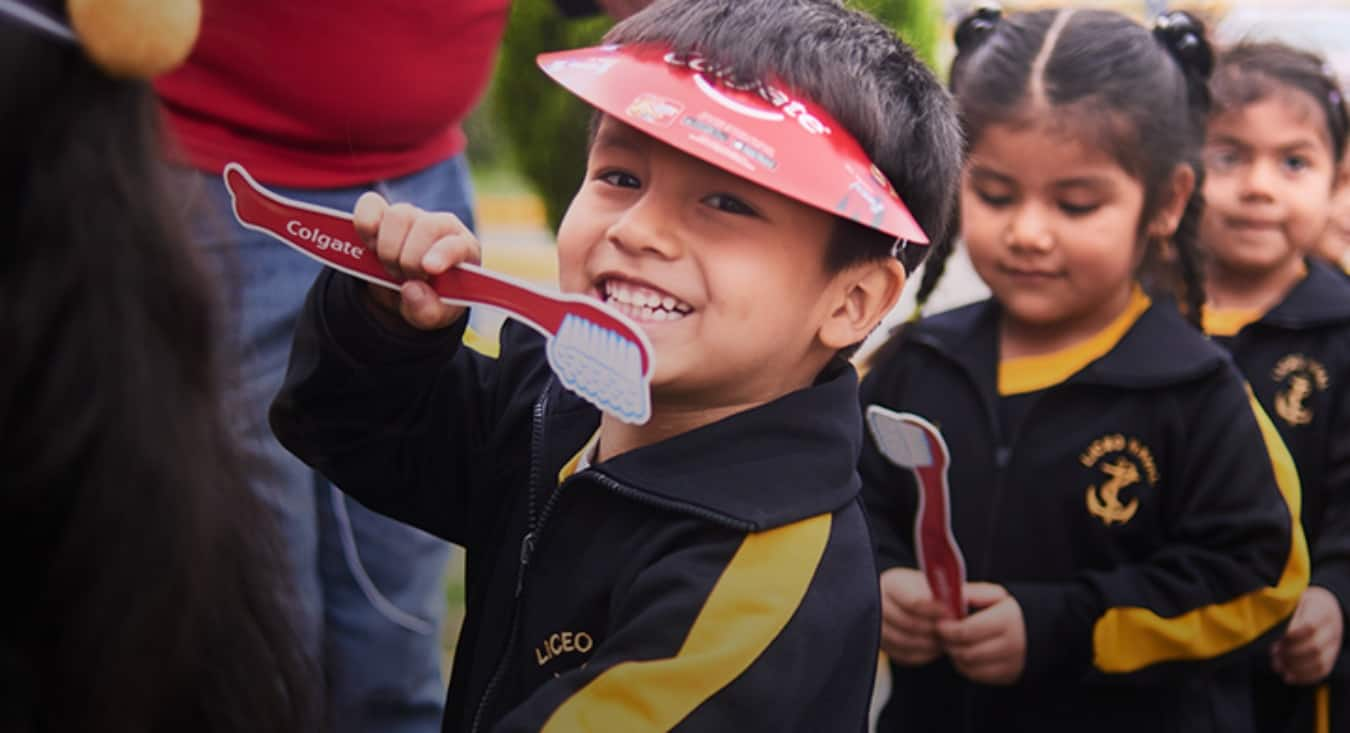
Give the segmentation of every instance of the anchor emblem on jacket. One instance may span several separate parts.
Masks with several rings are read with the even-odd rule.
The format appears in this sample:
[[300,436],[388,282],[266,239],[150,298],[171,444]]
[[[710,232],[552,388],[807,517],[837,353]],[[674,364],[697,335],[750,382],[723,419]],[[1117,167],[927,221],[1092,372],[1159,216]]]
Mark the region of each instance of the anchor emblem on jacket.
[[1128,504],[1123,504],[1119,497],[1120,490],[1140,482],[1140,474],[1138,468],[1128,457],[1120,456],[1112,463],[1101,464],[1100,469],[1111,478],[1102,484],[1099,489],[1096,485],[1089,486],[1086,495],[1088,511],[1109,526],[1113,524],[1124,524],[1134,517],[1139,505],[1138,498],[1131,499]]
[[1294,426],[1305,425],[1311,422],[1313,416],[1312,411],[1305,406],[1305,401],[1313,392],[1313,382],[1308,376],[1301,374],[1294,374],[1289,380],[1288,389],[1281,393],[1277,393],[1274,399],[1274,405],[1276,413],[1289,424]]

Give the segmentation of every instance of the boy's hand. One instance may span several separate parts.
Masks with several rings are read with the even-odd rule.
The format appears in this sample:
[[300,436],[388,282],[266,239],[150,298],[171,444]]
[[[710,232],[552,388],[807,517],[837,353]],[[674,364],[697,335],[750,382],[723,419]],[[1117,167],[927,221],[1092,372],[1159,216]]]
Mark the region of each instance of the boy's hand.
[[476,264],[482,259],[479,242],[454,214],[427,212],[408,204],[389,205],[379,194],[368,192],[360,197],[355,206],[353,221],[356,230],[370,250],[374,251],[383,266],[393,277],[406,280],[398,292],[372,283],[366,287],[372,301],[390,312],[399,314],[410,325],[423,330],[433,330],[447,327],[464,315],[465,307],[444,304],[425,281],[429,277],[441,274],[463,261]]
[[1272,648],[1272,660],[1275,671],[1290,685],[1311,685],[1321,682],[1331,671],[1335,663],[1342,643],[1343,629],[1342,610],[1335,596],[1323,587],[1310,586],[1303,594],[1283,637]]
[[1017,681],[1023,673],[1026,657],[1026,629],[1020,604],[1001,586],[985,583],[969,583],[965,589],[967,604],[979,610],[962,620],[944,619],[938,623],[938,633],[946,652],[959,672],[972,681],[993,685],[1007,685]]
[[944,607],[934,599],[925,576],[918,570],[906,568],[893,568],[881,573],[880,580],[882,611],[881,647],[886,654],[902,665],[919,666],[932,662],[942,654],[940,641],[937,635],[937,622],[948,615]]

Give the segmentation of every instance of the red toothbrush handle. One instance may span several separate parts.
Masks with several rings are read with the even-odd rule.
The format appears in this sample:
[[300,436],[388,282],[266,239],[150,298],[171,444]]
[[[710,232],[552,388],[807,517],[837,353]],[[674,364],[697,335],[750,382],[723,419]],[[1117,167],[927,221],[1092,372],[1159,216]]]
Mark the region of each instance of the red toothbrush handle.
[[[226,185],[232,196],[236,215],[241,222],[270,234],[324,262],[349,273],[396,287],[401,283],[386,271],[373,251],[366,248],[354,227],[351,215],[325,208],[287,200],[263,189],[239,165],[231,164],[224,171]],[[566,315],[571,314],[614,332],[636,344],[644,343],[633,328],[594,303],[578,297],[553,297],[520,285],[471,265],[463,264],[429,280],[438,295],[451,300],[500,308],[550,334],[556,334]],[[649,354],[642,348],[644,374],[650,370]]]

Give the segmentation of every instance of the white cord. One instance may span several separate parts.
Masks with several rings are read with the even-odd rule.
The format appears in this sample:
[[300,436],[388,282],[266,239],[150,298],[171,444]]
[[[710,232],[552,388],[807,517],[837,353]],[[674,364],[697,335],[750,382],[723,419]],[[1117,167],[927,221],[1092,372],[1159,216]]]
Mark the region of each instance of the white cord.
[[397,607],[380,592],[366,572],[360,561],[350,520],[345,503],[345,497],[337,487],[330,486],[334,513],[342,543],[345,558],[349,569],[367,599],[381,615],[391,622],[415,633],[429,635],[435,632],[434,624],[411,614]]
[[56,19],[32,6],[17,0],[0,0],[0,14],[7,15],[58,38],[73,43],[77,43],[77,38],[70,28]]

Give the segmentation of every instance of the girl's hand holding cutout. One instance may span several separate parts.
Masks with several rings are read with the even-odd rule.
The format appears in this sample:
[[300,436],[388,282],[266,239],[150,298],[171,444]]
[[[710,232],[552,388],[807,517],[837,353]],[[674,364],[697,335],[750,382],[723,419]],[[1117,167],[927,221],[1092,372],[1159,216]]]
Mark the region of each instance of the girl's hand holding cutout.
[[944,619],[938,622],[937,631],[944,649],[959,672],[972,681],[993,685],[1007,685],[1016,682],[1022,676],[1026,659],[1026,629],[1021,607],[1004,587],[988,583],[968,583],[965,589],[966,602],[976,611],[962,620]]
[[942,604],[935,600],[924,574],[916,569],[896,567],[883,572],[880,577],[882,612],[881,646],[884,652],[899,664],[910,666],[921,666],[936,660],[943,652],[937,632],[938,621],[948,616]]
[[386,311],[399,314],[409,324],[418,329],[431,330],[445,328],[461,318],[466,308],[442,303],[426,280],[462,263],[478,264],[481,260],[481,250],[477,239],[457,217],[450,213],[425,211],[405,203],[391,205],[378,194],[369,191],[361,196],[354,209],[353,223],[357,232],[393,277],[407,280],[397,292],[371,283],[366,290],[372,300]]
[[1303,594],[1283,637],[1272,648],[1272,660],[1275,671],[1290,685],[1312,685],[1320,682],[1329,675],[1335,663],[1341,646],[1344,628],[1342,610],[1335,596],[1323,587],[1310,586]]

